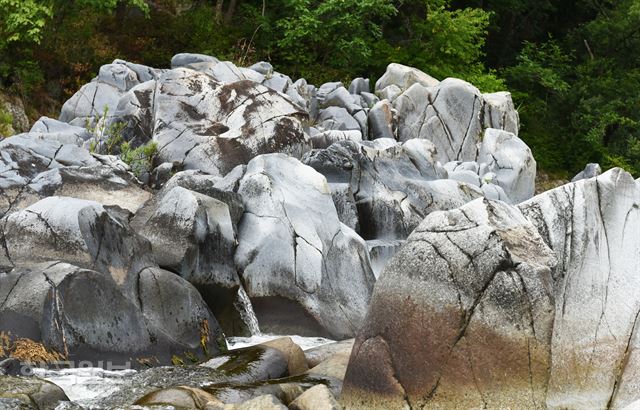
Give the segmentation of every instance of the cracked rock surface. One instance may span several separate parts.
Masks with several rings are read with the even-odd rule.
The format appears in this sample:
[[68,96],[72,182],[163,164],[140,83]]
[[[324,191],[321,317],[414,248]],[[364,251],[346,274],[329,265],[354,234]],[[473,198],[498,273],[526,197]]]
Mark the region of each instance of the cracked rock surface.
[[8,273],[0,275],[0,329],[14,335],[40,341],[72,360],[90,360],[99,357],[105,362],[109,360],[120,363],[130,360],[132,356],[140,358],[154,356],[158,362],[168,363],[173,354],[189,351],[202,355],[200,327],[206,320],[207,347],[213,352],[219,351],[217,343],[222,334],[215,319],[195,288],[178,275],[159,269],[150,256],[150,244],[133,232],[120,213],[113,213],[97,202],[63,197],[48,197],[21,211],[10,214],[0,221],[2,226],[0,240],[3,246],[0,263]]
[[239,226],[239,244],[235,258],[245,288],[251,299],[262,330],[284,334],[325,335],[337,338],[348,338],[355,334],[365,314],[375,278],[371,269],[366,244],[353,230],[340,222],[326,179],[312,168],[293,158],[280,154],[258,156],[248,164],[236,190],[243,200],[245,212]]
[[477,199],[457,209],[432,213],[418,226],[378,280],[364,325],[355,342],[345,380],[341,401],[348,408],[403,408],[407,405],[413,408],[535,408],[544,406],[550,360],[554,305],[551,271],[556,259],[535,228],[517,209],[503,203]]
[[178,68],[164,73],[156,80],[147,82],[133,88],[120,100],[114,118],[126,124],[125,136],[137,145],[151,140],[157,143],[160,162],[180,162],[185,169],[198,169],[213,175],[225,176],[235,165],[246,164],[251,158],[264,153],[280,152],[299,157],[312,145],[302,129],[301,121],[307,117],[306,113],[289,99],[276,91],[248,79],[222,83],[215,80],[213,76],[186,68]]
[[640,183],[621,169],[613,169],[599,176],[574,182],[544,193],[514,207],[502,202],[478,199],[454,210],[429,214],[379,276],[365,323],[357,338],[346,375],[342,401],[347,408],[424,408],[628,408],[640,399],[637,381],[640,363],[637,356],[640,301],[637,292],[640,267]]
[[553,364],[551,368],[547,403],[550,408],[580,407],[587,408],[623,408],[640,398],[638,380],[640,373],[638,318],[640,314],[640,298],[637,291],[640,283],[640,183],[620,169],[613,169],[597,177],[572,183],[541,194],[520,205],[523,212],[539,230],[545,240],[557,255],[559,265],[553,270],[556,298],[556,308],[552,344]]

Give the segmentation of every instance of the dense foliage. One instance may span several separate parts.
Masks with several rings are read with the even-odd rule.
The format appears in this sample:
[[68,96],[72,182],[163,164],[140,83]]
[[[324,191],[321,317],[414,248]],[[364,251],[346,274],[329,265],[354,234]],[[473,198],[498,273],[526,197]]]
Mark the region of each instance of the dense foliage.
[[582,168],[586,162],[599,162],[606,167],[622,166],[638,175],[640,167],[640,0],[278,0],[274,1],[252,0],[0,0],[0,80],[4,89],[22,95],[33,114],[55,114],[61,103],[94,75],[98,67],[118,57],[155,66],[165,67],[173,54],[185,51],[206,53],[244,65],[261,60],[271,61],[279,71],[317,83],[366,76],[374,79],[382,74],[388,62],[398,62],[419,68],[439,79],[452,75],[472,82],[486,92],[507,88],[513,93],[523,121],[521,135],[532,148],[542,169],[568,177]]

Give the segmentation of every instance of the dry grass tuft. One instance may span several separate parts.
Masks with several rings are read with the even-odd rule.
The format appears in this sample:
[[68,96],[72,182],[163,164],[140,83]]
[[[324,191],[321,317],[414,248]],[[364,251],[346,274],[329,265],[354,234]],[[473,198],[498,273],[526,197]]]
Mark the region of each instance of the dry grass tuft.
[[49,350],[42,344],[26,338],[20,338],[12,342],[9,334],[0,331],[0,357],[11,357],[17,359],[22,362],[29,363],[48,363],[57,362],[65,360],[65,356],[52,350]]

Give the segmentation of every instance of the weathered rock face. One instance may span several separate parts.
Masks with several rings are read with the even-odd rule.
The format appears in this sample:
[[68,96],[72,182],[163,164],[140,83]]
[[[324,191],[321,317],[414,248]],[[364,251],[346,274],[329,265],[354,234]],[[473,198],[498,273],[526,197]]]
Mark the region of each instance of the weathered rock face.
[[479,172],[484,179],[488,179],[488,173],[492,173],[490,181],[500,187],[515,204],[533,197],[535,190],[536,162],[528,146],[520,139],[513,134],[505,131],[490,128],[485,131],[478,155],[478,161],[483,169]]
[[433,142],[437,150],[439,158],[443,163],[451,161],[476,161],[478,157],[478,147],[485,128],[499,128],[517,135],[519,125],[516,113],[508,93],[484,95],[476,88],[470,84],[458,79],[447,78],[436,86],[426,87],[419,83],[414,84],[393,101],[393,107],[397,111],[398,121],[397,137],[400,142],[416,138],[427,139]]
[[[102,156],[95,157],[77,145],[82,143],[74,127],[69,126],[56,128],[50,124],[49,132],[35,131],[5,139],[0,142],[0,168],[2,172],[0,176],[0,215],[18,211],[47,196],[58,195],[98,201],[106,205],[116,205],[133,212],[150,197],[150,193],[140,188],[138,182],[127,171],[127,166]],[[33,127],[45,127],[46,121],[42,119]]]
[[343,338],[355,334],[366,310],[374,280],[365,243],[357,234],[340,222],[325,177],[295,159],[279,154],[258,156],[249,163],[239,184],[238,193],[242,196],[245,212],[239,227],[239,244],[235,257],[246,290],[251,299],[262,330],[284,334],[320,334]]
[[162,74],[158,80],[145,83],[135,87],[121,99],[114,115],[117,121],[127,122],[125,135],[136,144],[152,140],[158,144],[158,154],[160,162],[179,162],[187,169],[198,169],[214,175],[224,175],[237,165],[246,163],[252,158],[262,153],[282,152],[299,158],[311,146],[302,129],[301,122],[308,115],[282,94],[250,80],[221,83],[209,75],[186,68],[178,68]]
[[102,273],[59,262],[48,262],[14,269],[0,278],[3,302],[0,306],[0,328],[16,337],[29,337],[60,353],[71,360],[89,360],[94,366],[121,365],[128,362],[135,367],[141,365],[134,360],[153,357],[158,363],[169,363],[174,354],[181,355],[188,351],[200,356],[205,355],[200,345],[201,337],[206,337],[205,348],[211,353],[218,353],[222,335],[215,320],[195,289],[185,281],[172,273],[151,267],[145,269],[137,275],[137,288],[116,283],[111,277]]
[[[21,211],[10,214],[1,221],[3,250],[0,256],[0,264],[11,272],[0,277],[1,288],[4,292],[0,328],[17,337],[29,337],[74,359],[128,361],[134,355],[139,358],[154,356],[162,363],[168,363],[172,355],[190,351],[203,355],[203,349],[215,354],[222,335],[215,319],[195,288],[174,274],[158,269],[150,255],[150,244],[134,233],[119,213],[112,213],[99,203],[71,198],[49,197]],[[204,347],[200,347],[201,340],[205,340]]]
[[613,169],[597,177],[568,184],[542,194],[520,205],[523,212],[537,227],[544,239],[557,255],[558,265],[553,271],[556,295],[556,311],[552,343],[553,356],[547,402],[549,408],[622,408],[639,399],[638,379],[640,372],[638,321],[640,309],[640,298],[637,291],[640,286],[640,183],[620,169]]
[[147,255],[149,248],[148,243],[135,235],[128,225],[97,202],[61,197],[48,197],[18,212],[10,214],[2,220],[1,236],[5,249],[0,255],[0,265],[6,267],[20,266],[31,263],[60,260],[89,269],[94,269],[111,275],[114,281],[120,284],[133,280],[132,275],[145,267],[153,265]]
[[249,319],[253,314],[252,308],[240,281],[234,261],[234,255],[237,244],[237,225],[242,215],[243,209],[239,195],[215,188],[216,178],[185,171],[174,176],[156,196],[143,207],[132,220],[132,227],[150,242],[155,260],[161,267],[174,271],[198,288],[227,335],[246,335],[259,331]]
[[377,92],[381,92],[386,88],[390,86],[397,86],[402,91],[406,90],[414,84],[419,84],[425,87],[431,87],[439,85],[439,81],[425,73],[417,69],[399,64],[395,63],[390,63],[388,66],[384,75],[376,82],[375,87]]
[[108,117],[113,115],[121,97],[134,86],[149,81],[158,77],[162,71],[136,64],[129,63],[121,60],[116,60],[111,64],[102,66],[98,75],[93,81],[85,85],[63,105],[59,120],[77,126],[82,127],[95,122],[104,116],[106,111]]
[[324,175],[330,183],[345,183],[350,184],[358,209],[360,232],[365,239],[405,239],[429,212],[454,208],[482,195],[480,190],[454,180],[438,179],[447,173],[435,159],[435,150],[430,142],[425,140],[412,140],[400,145],[391,139],[378,139],[371,142],[365,142],[360,144],[346,141],[337,143],[324,150],[314,150],[305,157],[303,161]]
[[[33,408],[47,410],[54,409],[62,402],[70,401],[61,388],[50,382],[33,377],[25,378],[6,376],[0,376],[0,408],[12,409]],[[9,405],[9,399],[16,400]],[[2,406],[6,403],[7,407]]]
[[431,213],[411,235],[377,282],[364,326],[356,340],[344,383],[342,402],[348,408],[419,408],[426,407],[449,408],[544,408],[551,362],[551,334],[554,316],[554,301],[551,271],[555,264],[553,255],[532,224],[525,219],[518,209],[500,202],[478,199],[455,210]]

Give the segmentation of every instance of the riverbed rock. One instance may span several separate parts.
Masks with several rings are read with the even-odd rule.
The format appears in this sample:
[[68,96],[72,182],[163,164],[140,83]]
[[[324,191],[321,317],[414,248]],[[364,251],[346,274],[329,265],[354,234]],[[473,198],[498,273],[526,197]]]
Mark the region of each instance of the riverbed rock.
[[553,271],[556,299],[556,308],[552,344],[552,361],[546,405],[551,408],[622,408],[640,399],[638,384],[640,369],[638,320],[640,309],[640,299],[637,291],[640,287],[640,229],[640,182],[621,169],[616,168],[593,178],[580,180],[543,193],[520,205],[523,212],[539,230],[543,238],[556,254],[559,264]]
[[491,182],[501,187],[509,198],[515,203],[520,203],[534,196],[535,190],[536,162],[528,146],[520,139],[512,133],[491,128],[485,130],[477,160],[483,168],[482,174],[492,172]]
[[395,63],[392,63],[388,65],[383,76],[376,82],[375,86],[376,92],[380,92],[389,86],[394,85],[398,87],[402,91],[406,90],[416,83],[426,87],[431,87],[439,85],[439,81],[425,73],[415,68]]
[[[397,129],[398,141],[405,141],[415,138],[427,139],[433,142],[437,149],[439,160],[445,163],[451,161],[476,161],[478,154],[478,146],[482,141],[484,129],[492,127],[502,129],[517,135],[518,129],[517,115],[509,94],[490,95],[486,98],[476,87],[460,79],[447,78],[436,86],[426,87],[417,83],[411,86],[393,101],[393,106],[397,113],[398,122]],[[495,115],[503,120],[492,120]],[[484,114],[489,109],[490,114]]]
[[457,209],[429,214],[413,233],[379,278],[365,323],[356,340],[345,379],[341,399],[346,408],[420,408],[424,407],[453,408],[544,408],[551,360],[551,334],[554,318],[554,298],[551,271],[557,260],[535,228],[516,208],[500,202],[477,199]]
[[355,333],[365,313],[374,279],[364,241],[352,230],[340,222],[325,177],[293,158],[280,154],[261,155],[250,162],[239,184],[238,193],[242,196],[245,212],[239,227],[239,244],[235,257],[246,290],[251,300],[262,330],[278,334],[327,335],[338,337],[349,337]]
[[598,163],[589,163],[584,167],[586,168],[576,175],[570,182],[576,182],[582,179],[587,179],[595,177],[602,174],[602,169]]
[[135,65],[117,59],[111,64],[103,65],[100,69],[98,76],[91,82],[85,85],[68,100],[62,107],[59,120],[82,128],[88,124],[95,124],[100,119],[104,117],[108,118],[114,115],[120,99],[125,93],[135,86],[149,80],[158,75],[158,71],[145,67],[149,76],[140,75],[144,72],[140,68],[145,66]]
[[[68,402],[69,399],[61,388],[50,382],[45,380],[33,377],[26,377],[0,376],[0,400],[9,399],[14,399],[15,408],[22,408],[17,406],[23,405],[27,408],[33,408],[45,410],[52,410],[56,408],[60,402]],[[2,407],[2,401],[0,401],[0,407]]]
[[368,121],[369,139],[374,140],[380,138],[395,138],[394,110],[388,100],[382,100],[374,104],[368,114]]
[[136,401],[134,404],[144,406],[172,406],[180,408],[199,409],[204,409],[208,402],[216,401],[215,397],[201,389],[184,386],[179,386],[159,390],[148,394]]
[[[218,199],[172,184],[163,189],[134,219],[132,225],[136,231],[150,242],[155,260],[162,267],[178,273],[198,288],[228,335],[249,335],[250,333],[242,318],[248,313],[239,298],[238,292],[243,291],[233,259],[237,243],[236,217],[228,204]],[[222,193],[222,196],[233,197],[233,193]]]
[[230,410],[287,410],[287,407],[283,405],[281,401],[276,397],[272,395],[262,395],[242,403],[233,406]]
[[306,357],[309,367],[312,368],[316,366],[327,359],[328,359],[336,354],[341,354],[345,353],[349,355],[353,347],[355,339],[348,339],[341,341],[327,344],[306,350],[304,353]]
[[289,405],[289,409],[294,410],[341,410],[342,408],[337,401],[329,389],[323,385],[317,385],[306,391]]
[[100,271],[111,276],[116,283],[122,284],[135,280],[134,274],[144,268],[153,264],[147,255],[150,247],[148,243],[140,238],[114,213],[97,202],[65,197],[47,197],[24,209],[6,216],[2,221],[0,236],[4,244],[4,251],[0,253],[0,266],[12,267],[47,261],[62,261],[86,268]]
[[365,239],[405,239],[429,212],[454,208],[482,195],[480,190],[466,184],[439,178],[447,173],[436,160],[433,144],[425,140],[412,140],[402,144],[390,139],[378,139],[370,142],[357,143],[346,141],[336,143],[324,150],[315,150],[305,156],[303,161],[325,176],[330,183],[345,183],[350,184],[355,197],[359,218],[360,232]]
[[8,321],[5,328],[17,337],[29,337],[63,353],[92,360],[98,352],[104,359],[125,360],[135,353],[140,357],[147,354],[156,355],[161,362],[168,362],[174,354],[190,350],[199,352],[201,339],[205,348],[217,353],[221,333],[217,323],[195,288],[182,278],[158,268],[151,256],[151,246],[147,241],[135,234],[120,211],[109,209],[96,202],[62,197],[48,197],[21,211],[10,214],[2,220],[2,236],[3,250],[0,254],[0,262],[10,273],[0,278],[6,284],[7,294],[3,300],[3,321]]
[[93,134],[83,127],[74,126],[67,123],[46,117],[42,117],[37,121],[36,121],[28,133],[35,134],[45,134],[47,139],[51,139],[66,144],[72,144],[81,146],[86,141],[93,137]]
[[133,88],[120,102],[115,116],[117,121],[126,123],[124,134],[127,139],[139,144],[152,140],[158,145],[158,162],[179,162],[186,169],[198,169],[214,175],[223,176],[238,164],[245,164],[252,158],[262,153],[280,152],[299,157],[310,148],[310,143],[302,128],[301,121],[307,119],[307,114],[287,97],[251,80],[244,80],[226,83],[219,82],[207,74],[184,68],[178,68],[164,73],[156,80]]
[[189,351],[196,356],[204,356],[203,347],[213,354],[218,353],[222,335],[216,321],[194,287],[176,275],[156,268],[146,268],[136,276],[136,288],[131,289],[103,273],[59,262],[48,262],[14,269],[0,278],[2,302],[0,309],[0,327],[14,338],[29,338],[71,360],[77,361],[86,360],[98,368],[108,364],[140,367],[136,359],[142,360],[152,358],[157,363],[169,363],[173,355],[181,355]]

